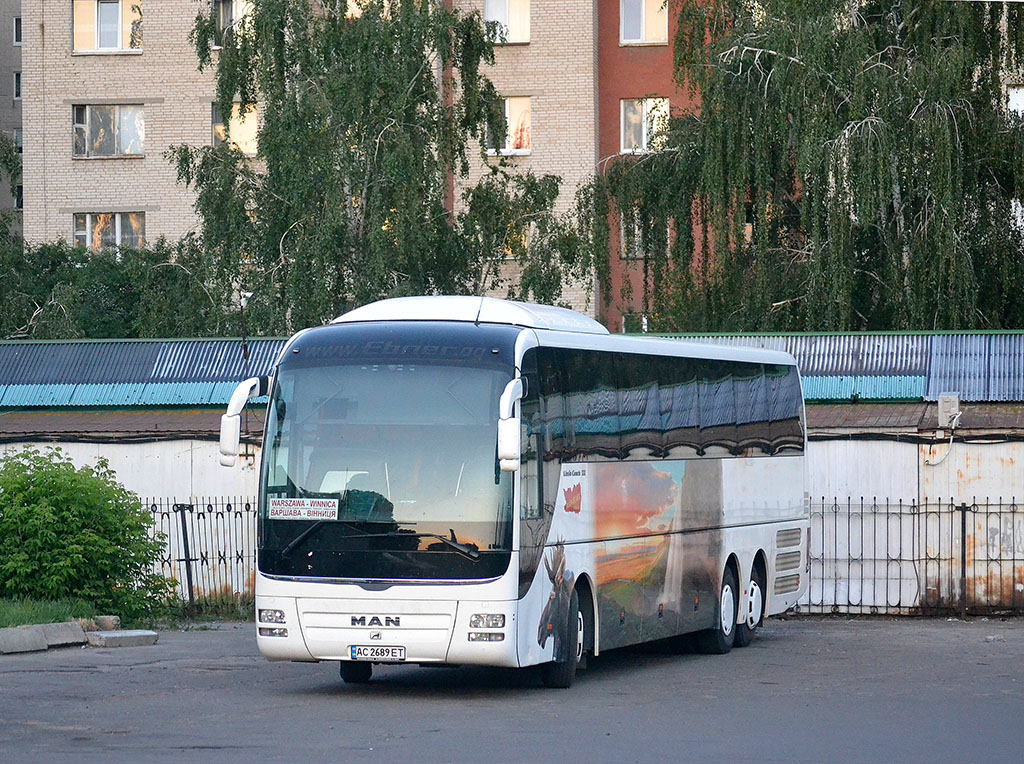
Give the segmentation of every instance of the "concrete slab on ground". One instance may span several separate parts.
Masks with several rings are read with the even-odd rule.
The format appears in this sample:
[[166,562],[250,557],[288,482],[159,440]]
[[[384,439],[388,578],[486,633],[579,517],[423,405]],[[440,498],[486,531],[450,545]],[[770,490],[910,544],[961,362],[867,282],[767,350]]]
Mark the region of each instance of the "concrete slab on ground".
[[69,620],[69,622],[45,624],[40,626],[48,647],[59,647],[86,644],[87,640],[85,632],[78,623]]
[[43,630],[40,626],[19,626],[0,629],[0,654],[20,653],[46,650],[48,646]]
[[93,647],[130,647],[152,645],[158,641],[158,633],[148,630],[123,630],[121,631],[102,631],[88,632],[87,636],[89,645]]

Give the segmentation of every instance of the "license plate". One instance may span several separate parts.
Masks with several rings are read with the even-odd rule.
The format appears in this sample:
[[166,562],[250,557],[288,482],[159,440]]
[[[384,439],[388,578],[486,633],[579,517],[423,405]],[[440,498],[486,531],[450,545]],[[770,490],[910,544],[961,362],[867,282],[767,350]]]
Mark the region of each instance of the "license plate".
[[404,661],[406,658],[406,648],[401,646],[350,646],[350,659],[356,661]]

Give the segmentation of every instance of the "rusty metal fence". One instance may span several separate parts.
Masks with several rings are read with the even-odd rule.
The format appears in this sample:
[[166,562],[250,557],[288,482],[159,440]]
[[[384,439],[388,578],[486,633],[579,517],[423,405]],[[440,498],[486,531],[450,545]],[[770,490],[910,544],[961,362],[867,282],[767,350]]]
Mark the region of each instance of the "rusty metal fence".
[[[809,590],[799,605],[800,612],[859,614],[982,614],[1007,611],[1024,612],[1024,506],[1013,500],[958,502],[951,500],[926,502],[849,498],[812,501],[811,512]],[[155,567],[157,572],[178,582],[180,595],[187,601],[225,595],[252,595],[254,582],[256,500],[252,497],[194,497],[186,499],[161,498],[145,500],[154,522],[154,532],[166,536],[165,551]]]
[[181,597],[193,605],[196,598],[247,595],[254,593],[256,500],[252,497],[145,498],[144,505],[152,513],[154,534],[162,534],[165,538],[164,553],[154,566],[155,571],[176,581]]
[[986,614],[998,612],[1024,612],[1024,508],[1014,500],[975,500],[968,503],[951,500],[908,502],[879,499],[849,499],[815,500],[811,506],[809,591],[799,606],[802,612],[862,614]]

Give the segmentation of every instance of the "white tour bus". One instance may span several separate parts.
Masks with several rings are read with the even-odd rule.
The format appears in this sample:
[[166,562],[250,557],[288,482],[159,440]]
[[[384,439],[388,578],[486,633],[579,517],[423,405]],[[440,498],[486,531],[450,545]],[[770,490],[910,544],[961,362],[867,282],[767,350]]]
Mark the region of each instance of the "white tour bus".
[[541,665],[545,684],[566,688],[588,656],[617,647],[690,633],[701,650],[718,654],[749,643],[763,618],[792,607],[806,589],[809,516],[804,485],[804,409],[799,376],[791,356],[778,352],[612,335],[593,319],[565,309],[466,296],[391,299],[359,308],[325,326],[299,332],[284,347],[272,379],[249,379],[238,388],[222,421],[221,462],[232,465],[238,448],[240,413],[249,397],[270,394],[261,469],[255,591],[259,650],[270,660],[339,661],[346,682],[366,682],[375,663],[470,664],[510,667]]

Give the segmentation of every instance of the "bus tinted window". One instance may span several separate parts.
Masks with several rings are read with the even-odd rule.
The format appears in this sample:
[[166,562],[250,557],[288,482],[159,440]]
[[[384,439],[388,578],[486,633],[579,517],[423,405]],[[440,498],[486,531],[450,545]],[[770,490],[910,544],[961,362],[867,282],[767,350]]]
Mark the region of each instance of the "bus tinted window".
[[559,348],[537,349],[539,385],[537,424],[543,431],[541,452],[545,459],[657,459],[718,454],[733,455],[803,449],[802,401],[796,367],[744,362],[617,353]]

